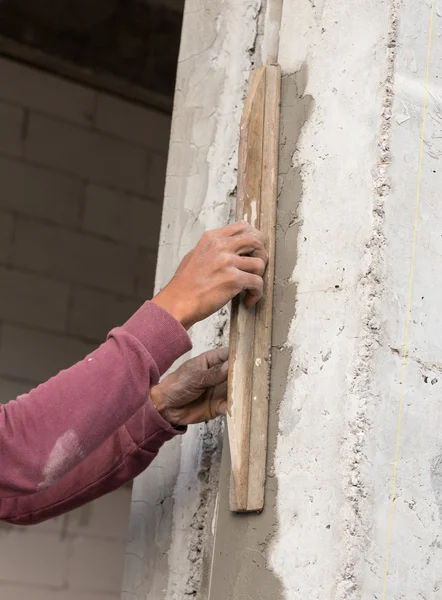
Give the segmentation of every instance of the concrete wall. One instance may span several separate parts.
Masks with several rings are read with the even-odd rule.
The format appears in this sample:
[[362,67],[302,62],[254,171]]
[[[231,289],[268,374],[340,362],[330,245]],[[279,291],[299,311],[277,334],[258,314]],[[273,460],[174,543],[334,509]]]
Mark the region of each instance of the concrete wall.
[[[156,286],[161,287],[168,279],[172,270],[199,239],[204,230],[222,226],[232,219],[236,182],[237,148],[243,97],[253,63],[260,12],[260,1],[216,0],[202,3],[198,0],[187,0],[184,14],[184,35],[181,43],[165,198]],[[210,567],[211,546],[210,535],[218,484],[222,431],[222,422],[190,428],[184,439],[166,445],[152,467],[135,482],[129,542],[127,552],[123,599],[152,600],[192,598],[198,593]],[[193,355],[227,341],[228,317],[225,311],[192,329]],[[231,48],[236,48],[233,61]]]
[[[103,340],[109,329],[123,322],[152,292],[159,232],[170,121],[167,116],[0,58],[0,402],[7,402],[81,358]],[[4,600],[44,599],[49,600],[103,600],[119,596],[123,566],[123,550],[127,532],[130,490],[125,488],[69,515],[30,529],[0,526],[0,597]]]
[[[231,516],[228,511],[228,454],[225,448],[216,509],[211,508],[218,489],[218,463],[205,460],[205,437],[183,441],[181,452],[176,448],[172,469],[166,460],[137,483],[132,514],[132,534],[126,568],[129,597],[154,599],[192,597],[214,600],[283,599],[439,598],[442,590],[441,519],[441,466],[442,412],[438,401],[442,358],[439,326],[440,184],[439,172],[441,124],[440,63],[442,23],[440,2],[435,2],[433,45],[417,227],[413,289],[407,314],[431,2],[340,0],[284,0],[279,55],[283,73],[277,263],[267,507],[261,516]],[[241,106],[245,83],[234,71],[238,63],[246,73],[260,58],[260,2],[205,4],[189,1],[186,8],[173,133],[177,149],[170,164],[165,220],[172,226],[163,230],[159,282],[166,268],[205,226],[218,224],[228,217],[229,191],[233,192],[238,111],[224,121],[226,95]],[[193,334],[199,348],[213,345],[218,329],[208,327]],[[153,517],[148,483],[161,490],[162,511]],[[402,373],[402,359],[407,322],[409,326],[408,361]],[[204,485],[195,480],[202,463],[211,465],[202,478]],[[264,19],[263,36],[269,34],[269,20]],[[214,216],[208,218],[206,208],[212,203]],[[243,52],[252,38],[247,61]],[[184,198],[184,208],[178,208],[178,197]],[[397,475],[394,498],[391,489]]]

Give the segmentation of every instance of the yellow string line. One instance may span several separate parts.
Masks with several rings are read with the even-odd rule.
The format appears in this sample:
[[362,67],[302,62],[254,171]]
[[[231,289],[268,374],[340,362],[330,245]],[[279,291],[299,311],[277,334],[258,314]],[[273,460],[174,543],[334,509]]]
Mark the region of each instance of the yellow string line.
[[399,452],[405,381],[405,374],[407,362],[407,354],[413,285],[414,268],[418,221],[424,147],[424,140],[428,92],[429,76],[431,57],[431,47],[433,27],[433,17],[435,6],[435,0],[432,1],[430,16],[429,32],[427,54],[426,75],[424,95],[419,158],[415,207],[411,263],[410,270],[407,313],[405,327],[405,339],[404,343],[402,367],[397,428],[391,496],[386,558],[385,565],[384,582],[382,600],[386,600],[388,577],[393,525],[393,514],[397,481],[397,469],[399,456]]

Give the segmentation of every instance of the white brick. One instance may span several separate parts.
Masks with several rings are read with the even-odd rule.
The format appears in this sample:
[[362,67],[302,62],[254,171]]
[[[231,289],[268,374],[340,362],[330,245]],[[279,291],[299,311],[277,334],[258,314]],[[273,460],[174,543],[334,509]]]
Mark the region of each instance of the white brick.
[[146,153],[144,149],[106,135],[89,131],[62,121],[57,121],[38,114],[31,114],[29,124],[27,138],[25,142],[25,157],[48,166],[58,168],[89,179],[94,182],[107,184],[138,193],[145,193],[146,169]]
[[74,335],[79,335],[98,340],[104,340],[106,335],[112,328],[123,324],[140,306],[140,302],[126,297],[117,297],[96,291],[78,288],[74,290],[72,307],[69,319],[68,332]]
[[8,155],[17,156],[21,155],[22,149],[22,133],[24,112],[21,108],[1,103],[0,104],[0,152],[4,153]]
[[72,554],[69,563],[68,587],[74,590],[84,590],[102,592],[117,592],[121,591],[125,551],[125,543],[119,542],[104,541],[93,539],[78,538],[71,540],[71,550]]
[[93,238],[83,234],[60,229],[52,226],[19,220],[16,226],[16,230],[13,251],[13,265],[69,281],[80,283],[127,294],[133,292],[135,266],[136,262],[136,249]]
[[[0,376],[0,404],[3,403],[3,404],[7,403],[11,400],[16,399],[20,395],[26,393],[30,390],[32,386],[28,383],[5,379]],[[0,339],[0,345],[1,343],[1,337]]]
[[128,536],[128,530],[131,499],[131,489],[123,487],[110,494],[105,495],[101,498],[78,509],[69,514],[68,519],[68,526],[67,530],[68,534],[75,534],[81,536],[91,536],[106,539],[111,538],[125,542]]
[[104,94],[99,94],[97,104],[96,125],[99,129],[127,140],[141,144],[159,154],[167,155],[169,141],[171,121],[170,116],[163,113]]
[[63,369],[67,368],[79,361],[94,349],[94,345],[70,338],[40,332],[10,325],[4,324],[1,329],[0,348],[0,373],[5,376],[20,378],[42,383]]
[[148,160],[147,183],[147,195],[161,204],[163,203],[167,163],[166,159],[158,155],[152,155]]
[[0,98],[35,110],[44,112],[86,125],[92,122],[96,94],[93,90],[13,61],[1,57],[0,62]]
[[41,589],[31,586],[4,585],[0,584],[0,596],[1,600],[119,600],[120,594],[107,593],[101,594],[102,593],[72,591],[64,589],[51,589],[47,588]]
[[0,320],[12,321],[17,323],[28,324],[51,330],[64,331],[66,327],[69,288],[68,284],[56,282],[45,278],[0,267]]
[[84,185],[79,179],[42,168],[36,167],[10,159],[0,157],[0,179],[1,183],[0,196],[0,206],[28,215],[43,218],[64,225],[73,226],[77,224],[80,204],[84,195]]
[[152,202],[94,185],[89,185],[87,189],[84,225],[85,230],[105,236],[115,240],[157,250],[161,223],[161,208]]
[[156,254],[145,250],[141,251],[138,259],[137,278],[137,284],[136,288],[137,296],[145,300],[149,299],[153,296],[155,281],[155,276],[157,260]]
[[0,212],[0,263],[4,263],[8,261],[10,256],[14,223],[12,215],[4,212]]
[[66,515],[61,515],[61,516],[45,521],[36,525],[31,526],[30,530],[34,533],[50,533],[57,534],[61,536],[65,537],[65,533],[64,529],[65,525]]
[[[22,584],[30,584],[54,586],[61,586],[65,580],[68,555],[68,547],[58,536],[50,534],[37,534],[25,529],[15,528],[7,531],[1,538],[0,551],[0,580],[4,582],[16,582]],[[2,600],[5,598],[2,593]]]

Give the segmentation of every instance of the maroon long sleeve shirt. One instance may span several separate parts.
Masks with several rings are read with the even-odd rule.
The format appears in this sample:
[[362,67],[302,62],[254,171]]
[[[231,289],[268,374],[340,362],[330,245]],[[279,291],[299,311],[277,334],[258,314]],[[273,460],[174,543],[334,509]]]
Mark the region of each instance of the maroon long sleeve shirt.
[[107,341],[82,361],[26,394],[5,405],[0,405],[0,519],[11,523],[24,525],[37,523],[75,508],[117,488],[143,471],[155,457],[163,443],[179,433],[160,416],[150,400],[149,390],[174,361],[191,348],[191,342],[184,328],[168,313],[151,302],[146,302],[125,325],[110,332]]

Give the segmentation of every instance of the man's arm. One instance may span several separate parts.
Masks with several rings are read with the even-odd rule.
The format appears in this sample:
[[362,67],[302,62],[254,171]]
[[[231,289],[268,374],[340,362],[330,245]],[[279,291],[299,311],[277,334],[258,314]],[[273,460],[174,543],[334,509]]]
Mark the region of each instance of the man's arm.
[[[114,433],[98,448],[59,481],[55,482],[46,490],[18,497],[0,500],[0,518],[16,525],[33,525],[65,513],[114,490],[131,480],[145,470],[156,456],[162,444],[180,432],[163,420],[149,400],[127,423]],[[140,432],[140,427],[145,427],[144,435]]]
[[[150,453],[150,462],[167,436],[157,420],[160,413],[188,423],[193,422],[193,415],[202,415],[212,403],[198,398],[190,413],[180,405],[180,398],[174,400],[170,410],[160,402],[157,413],[152,412],[152,404],[148,402],[150,388],[178,357],[191,348],[185,329],[213,313],[238,294],[245,291],[248,305],[256,304],[262,294],[262,276],[268,259],[261,234],[243,221],[205,234],[194,250],[185,257],[172,280],[151,302],[147,302],[123,327],[113,330],[104,344],[82,361],[27,394],[0,408],[0,519],[13,521],[42,508],[40,500],[45,492],[54,494],[51,502],[54,506],[62,496],[66,500],[67,488],[63,488],[62,481],[70,482],[69,495],[78,497],[91,483],[89,469],[109,468],[127,454],[131,443],[124,426],[142,407],[144,418],[135,423],[146,428],[141,439],[152,445],[141,450]],[[101,448],[105,454],[103,461],[95,453]],[[30,503],[24,511],[25,495]],[[130,471],[136,475],[136,467]]]
[[153,401],[149,398],[129,421],[65,476],[46,490],[6,500],[0,501],[4,519],[16,525],[32,525],[67,512],[118,488],[138,475],[148,467],[164,442],[185,431],[183,427],[177,429],[162,417],[158,411],[162,410],[166,417],[176,424],[206,421],[225,412],[227,368],[228,352],[225,348],[208,352],[187,362],[152,390]]
[[[112,434],[126,423],[147,402],[150,387],[158,382],[160,375],[167,370],[176,359],[191,348],[190,340],[184,328],[169,313],[148,301],[123,327],[113,330],[104,344],[83,360],[17,400],[0,407],[0,518],[7,518],[13,514],[14,499],[30,494],[35,494],[52,487],[107,440]],[[154,434],[158,428],[158,422],[146,420],[146,438]]]

